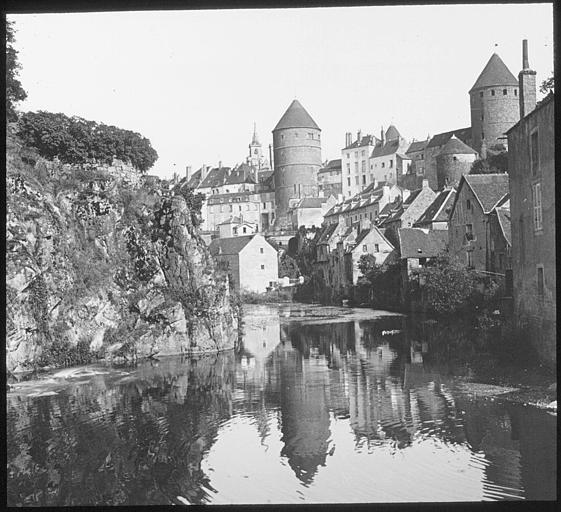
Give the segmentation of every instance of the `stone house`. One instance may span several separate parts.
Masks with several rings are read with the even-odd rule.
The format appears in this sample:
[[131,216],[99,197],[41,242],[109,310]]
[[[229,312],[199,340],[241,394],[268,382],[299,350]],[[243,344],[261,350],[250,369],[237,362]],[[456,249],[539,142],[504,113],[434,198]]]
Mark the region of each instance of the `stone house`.
[[361,256],[366,255],[374,256],[376,264],[380,265],[384,263],[389,255],[394,249],[394,247],[376,226],[369,225],[369,221],[365,221],[362,229],[358,230],[355,240],[350,244],[345,251],[344,256],[345,277],[343,287],[347,290],[356,285],[361,272],[359,268],[359,264]]
[[381,141],[372,135],[365,135],[359,130],[355,141],[352,140],[352,134],[348,131],[345,137],[345,146],[342,150],[341,167],[341,178],[343,199],[351,198],[368,186],[373,180],[369,168],[369,158],[372,151],[375,146]]
[[507,132],[508,136],[512,231],[512,255],[514,306],[515,317],[520,327],[530,328],[529,336],[543,361],[553,365],[556,361],[556,293],[555,198],[555,141],[554,125],[555,117],[554,94],[547,97],[532,111],[529,104],[523,105],[523,113],[530,112]]
[[397,184],[401,176],[410,172],[411,160],[406,152],[410,145],[400,134],[394,125],[390,125],[385,134],[385,142],[383,141],[373,149],[369,159],[370,171],[373,177],[372,181],[383,181],[393,184]]
[[332,196],[328,197],[306,198],[301,199],[289,209],[289,213],[292,217],[292,228],[296,230],[303,226],[307,228],[318,227],[322,225],[325,213],[327,213],[337,202],[336,198]]
[[434,200],[425,211],[413,225],[413,227],[432,230],[448,230],[448,220],[456,193],[454,188],[446,188],[437,194]]
[[227,238],[237,236],[243,236],[253,234],[257,232],[258,225],[256,223],[247,221],[242,217],[234,216],[218,225],[218,234],[219,238]]
[[[451,211],[448,230],[449,240],[449,254],[451,259],[467,267],[482,271],[491,271],[491,245],[489,223],[489,216],[496,207],[503,205],[508,201],[509,193],[509,176],[505,174],[481,174],[477,175],[465,175],[461,178]],[[500,235],[500,230],[495,230],[495,234]]]
[[444,230],[432,230],[417,228],[399,228],[398,233],[400,252],[401,294],[402,300],[406,300],[408,296],[409,284],[409,279],[412,270],[424,267],[438,257],[446,255],[448,242],[448,233]]
[[318,190],[320,195],[324,197],[328,197],[332,195],[340,201],[342,197],[342,159],[335,159],[327,162],[325,164],[318,172],[317,178],[318,182]]
[[240,236],[228,238],[216,238],[210,244],[209,249],[211,254],[219,264],[227,268],[236,291],[248,291],[262,293],[274,286],[278,281],[278,262],[277,251],[260,233],[248,236]]
[[[510,201],[507,201],[500,206],[494,208],[489,215],[489,241],[490,245],[489,262],[489,271],[495,273],[505,275],[507,271],[512,269],[512,253],[511,230]],[[510,283],[507,295],[511,296]]]
[[393,244],[398,246],[398,228],[412,227],[413,225],[427,209],[435,199],[437,194],[429,187],[428,180],[424,179],[421,188],[411,192],[409,196],[398,206],[394,210],[386,219],[381,222],[379,226],[384,230],[384,233]]

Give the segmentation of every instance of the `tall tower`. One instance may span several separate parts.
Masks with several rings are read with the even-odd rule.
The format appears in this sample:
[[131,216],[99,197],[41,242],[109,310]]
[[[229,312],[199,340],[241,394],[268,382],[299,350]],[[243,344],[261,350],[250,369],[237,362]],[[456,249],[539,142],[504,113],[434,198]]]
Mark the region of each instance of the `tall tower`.
[[249,146],[249,150],[248,163],[254,165],[254,167],[258,169],[260,164],[262,160],[262,147],[257,135],[256,128],[256,123],[254,123],[254,128],[252,140]]
[[505,132],[515,124],[520,119],[519,96],[518,82],[498,55],[494,53],[469,92],[470,97],[472,137],[473,148],[484,157],[486,149],[501,143],[506,146],[506,137]]
[[519,73],[518,78],[519,82],[520,96],[519,102],[520,110],[520,118],[522,118],[531,112],[536,107],[536,71],[530,69],[528,55],[528,47],[527,40],[523,40],[522,53],[522,69]]
[[298,101],[294,100],[279,121],[273,131],[274,176],[276,211],[275,227],[280,228],[286,228],[292,225],[287,215],[288,209],[299,199],[305,197],[318,197],[317,173],[322,166],[321,154],[320,129],[308,113]]

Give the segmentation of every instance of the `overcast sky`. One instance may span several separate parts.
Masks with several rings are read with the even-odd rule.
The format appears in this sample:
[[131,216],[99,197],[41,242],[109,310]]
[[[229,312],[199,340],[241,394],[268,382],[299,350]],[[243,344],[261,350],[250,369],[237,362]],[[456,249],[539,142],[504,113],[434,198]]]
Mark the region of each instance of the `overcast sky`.
[[271,131],[293,99],[297,97],[322,129],[322,159],[339,158],[346,131],[380,134],[380,127],[394,123],[405,138],[412,139],[470,125],[468,92],[493,52],[497,52],[516,77],[521,67],[521,40],[529,39],[530,66],[537,71],[537,84],[549,76],[553,68],[553,19],[551,3],[522,5],[409,6],[257,10],[162,11],[142,12],[18,15],[8,16],[15,21],[17,47],[22,68],[19,76],[29,98],[20,104],[20,110],[61,112],[136,131],[149,138],[160,156],[150,173],[168,177],[173,171],[184,172],[186,164],[198,169],[203,163],[231,165],[244,161],[255,121],[264,149],[272,140]]

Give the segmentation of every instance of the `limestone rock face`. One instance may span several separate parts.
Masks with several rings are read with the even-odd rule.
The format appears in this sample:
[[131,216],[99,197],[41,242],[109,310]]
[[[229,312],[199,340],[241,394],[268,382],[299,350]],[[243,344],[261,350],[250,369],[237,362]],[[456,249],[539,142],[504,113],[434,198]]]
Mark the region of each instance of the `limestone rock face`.
[[109,173],[69,170],[38,158],[32,165],[21,160],[19,152],[12,150],[7,161],[6,275],[6,317],[7,321],[6,356],[7,369],[12,372],[43,365],[77,364],[90,357],[144,357],[160,354],[209,352],[232,348],[237,335],[237,314],[232,306],[226,278],[217,274],[212,260],[192,221],[192,215],[184,197],[171,195],[167,197],[160,191]]

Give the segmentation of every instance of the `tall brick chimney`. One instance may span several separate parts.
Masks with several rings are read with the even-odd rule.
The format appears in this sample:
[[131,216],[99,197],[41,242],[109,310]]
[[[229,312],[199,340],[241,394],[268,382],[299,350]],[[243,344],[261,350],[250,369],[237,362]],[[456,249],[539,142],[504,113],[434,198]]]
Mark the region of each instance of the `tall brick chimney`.
[[529,114],[536,107],[536,71],[530,69],[528,55],[528,43],[525,38],[522,42],[522,69],[518,75],[519,85],[519,94],[520,116],[522,118]]
[[346,132],[345,137],[345,147],[347,147],[351,145],[352,141],[352,135],[350,132]]

